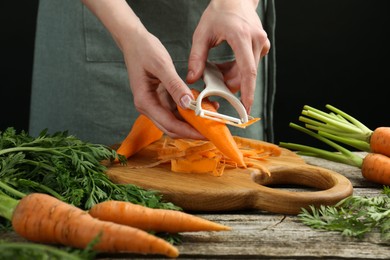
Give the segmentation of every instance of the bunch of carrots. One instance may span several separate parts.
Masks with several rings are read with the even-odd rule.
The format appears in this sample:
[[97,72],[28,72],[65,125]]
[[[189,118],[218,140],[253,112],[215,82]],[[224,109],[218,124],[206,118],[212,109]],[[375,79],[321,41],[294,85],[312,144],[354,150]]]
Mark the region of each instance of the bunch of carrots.
[[[390,127],[381,127],[371,130],[355,118],[339,109],[329,104],[325,106],[331,111],[327,113],[309,106],[305,105],[299,118],[300,121],[305,123],[305,127],[290,122],[290,127],[314,137],[332,147],[337,151],[335,152],[299,144],[282,142],[279,145],[286,148],[298,151],[299,154],[318,157],[350,165],[355,166],[360,168],[364,178],[375,183],[386,185],[390,185]],[[359,151],[366,152],[363,158],[345,147],[348,146],[355,150]]]
[[[193,110],[187,109],[183,109],[178,106],[178,111],[183,118],[208,139],[207,141],[199,140],[194,140],[172,139],[165,136],[161,146],[156,147],[159,161],[144,167],[150,167],[155,166],[161,163],[170,162],[172,171],[176,172],[199,173],[205,173],[210,172],[217,176],[221,176],[227,166],[232,168],[239,167],[243,168],[254,167],[266,171],[259,161],[264,160],[269,156],[279,156],[282,150],[276,145],[264,142],[233,136],[225,123],[215,121],[197,116]],[[117,154],[128,158],[141,150],[147,146],[159,140],[163,137],[163,132],[155,126],[153,122],[143,115],[139,115],[132,128],[117,150]],[[212,102],[206,98],[202,100],[202,108],[215,112],[217,111]],[[195,98],[200,94],[197,90],[191,89]]]
[[[230,227],[220,224],[180,211],[164,209],[155,209],[146,207],[129,202],[110,200],[95,204],[90,210],[86,211],[44,193],[31,193],[25,196],[16,190],[15,194],[23,198],[17,199],[0,192],[0,216],[10,220],[14,231],[29,241],[40,243],[61,245],[84,249],[96,240],[92,248],[98,252],[126,252],[146,254],[161,254],[173,258],[179,255],[178,249],[167,241],[152,234],[151,231],[172,233],[202,231],[223,231],[230,230]],[[8,193],[13,192],[11,187],[7,187]]]

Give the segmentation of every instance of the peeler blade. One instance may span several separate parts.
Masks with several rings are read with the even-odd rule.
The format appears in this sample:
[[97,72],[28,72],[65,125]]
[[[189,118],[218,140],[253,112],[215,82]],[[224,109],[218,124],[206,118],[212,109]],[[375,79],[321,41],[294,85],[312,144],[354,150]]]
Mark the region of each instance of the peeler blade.
[[[207,61],[203,77],[203,79],[205,86],[204,90],[200,93],[196,100],[190,103],[189,108],[195,111],[196,115],[201,117],[220,122],[241,128],[245,128],[250,125],[260,120],[260,118],[255,118],[248,115],[245,108],[241,102],[227,87],[224,82],[222,74],[215,64],[208,62]],[[209,96],[219,96],[227,100],[234,108],[238,112],[239,118],[203,109],[201,105],[202,100]]]

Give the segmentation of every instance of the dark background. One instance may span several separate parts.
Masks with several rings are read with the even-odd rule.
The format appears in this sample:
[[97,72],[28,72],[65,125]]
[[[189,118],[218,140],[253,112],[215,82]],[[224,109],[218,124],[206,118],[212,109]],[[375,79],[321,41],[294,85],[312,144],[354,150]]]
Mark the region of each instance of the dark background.
[[[331,104],[357,118],[371,128],[384,125],[390,126],[388,94],[389,82],[390,41],[388,37],[390,23],[389,0],[276,0],[277,28],[276,48],[277,52],[277,92],[275,106],[275,142],[283,141],[310,144],[316,140],[288,127],[289,122],[299,123],[298,118],[304,105],[309,105],[326,111],[325,104]],[[0,131],[11,125],[19,130],[27,130],[29,110],[35,24],[38,0],[28,0],[21,5],[18,1],[0,1],[1,18],[1,68]]]

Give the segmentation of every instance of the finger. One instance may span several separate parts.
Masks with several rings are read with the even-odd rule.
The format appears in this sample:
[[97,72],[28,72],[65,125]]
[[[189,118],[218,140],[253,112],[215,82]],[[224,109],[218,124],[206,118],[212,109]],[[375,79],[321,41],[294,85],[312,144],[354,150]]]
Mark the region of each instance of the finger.
[[138,102],[135,102],[137,110],[141,113],[144,114],[153,121],[156,126],[166,134],[173,138],[183,138],[202,139],[206,138],[202,135],[190,125],[182,119],[177,110],[177,105],[171,100],[173,99],[161,83],[155,90],[143,93],[143,95],[141,91],[137,92],[136,99],[142,101]]
[[206,138],[199,133],[199,132],[186,122],[178,120],[171,111],[167,110],[162,107],[155,107],[157,108],[150,107],[152,108],[145,113],[154,123],[154,124],[166,134],[172,138],[181,138],[198,139],[202,140]]
[[240,90],[241,78],[238,68],[237,64],[235,61],[231,61],[226,63],[220,64],[217,65],[221,72],[222,72],[226,86],[229,88],[232,93],[236,93]]
[[163,74],[162,72],[160,76],[161,83],[169,93],[177,105],[179,105],[183,108],[187,108],[190,101],[194,99],[191,91],[181,78],[179,76],[174,68],[173,64],[172,67],[165,70]]
[[202,37],[195,32],[193,38],[193,40],[188,63],[188,71],[186,79],[186,81],[190,84],[194,83],[202,77],[208,55],[209,47],[207,40]]
[[225,79],[227,75],[230,72],[236,64],[235,60],[231,61],[229,61],[221,63],[217,63],[215,64],[222,73],[223,73]]
[[261,52],[260,58],[261,58],[267,55],[269,52],[271,48],[271,44],[268,38],[264,45]]
[[237,38],[231,43],[229,43],[236,57],[237,64],[241,78],[240,86],[241,94],[241,98],[242,102],[248,113],[250,113],[251,107],[253,103],[255,89],[256,85],[257,69],[256,59],[254,57],[251,40],[245,40],[243,36],[242,38]]
[[270,42],[268,38],[265,38],[265,40],[254,40],[252,41],[253,49],[253,54],[255,59],[255,63],[258,68],[258,66],[259,65],[261,58],[262,58],[268,54],[270,49]]

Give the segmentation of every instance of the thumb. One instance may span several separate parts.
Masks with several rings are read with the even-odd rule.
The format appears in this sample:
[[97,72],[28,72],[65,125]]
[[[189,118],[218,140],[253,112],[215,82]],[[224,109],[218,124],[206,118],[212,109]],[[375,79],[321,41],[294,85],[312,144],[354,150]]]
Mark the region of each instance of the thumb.
[[190,84],[194,83],[201,78],[205,67],[205,64],[207,60],[209,48],[206,42],[198,41],[194,40],[192,46],[191,51],[189,57],[188,67],[188,71],[186,79],[186,81]]
[[162,84],[168,92],[177,105],[181,105],[180,106],[185,109],[188,108],[189,104],[194,98],[191,91],[186,84],[180,77],[176,72],[175,70],[170,70],[170,72],[166,71],[167,73],[164,74],[163,78],[160,79]]

